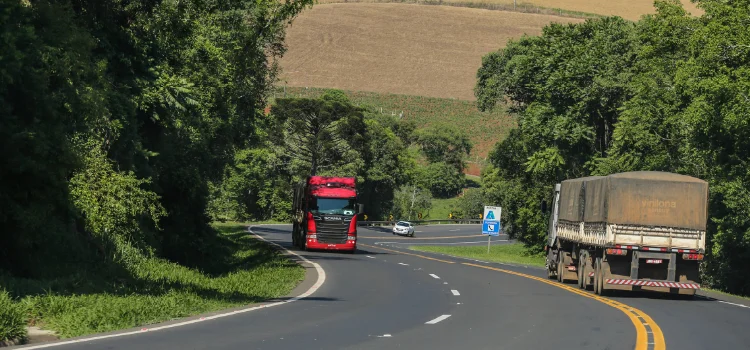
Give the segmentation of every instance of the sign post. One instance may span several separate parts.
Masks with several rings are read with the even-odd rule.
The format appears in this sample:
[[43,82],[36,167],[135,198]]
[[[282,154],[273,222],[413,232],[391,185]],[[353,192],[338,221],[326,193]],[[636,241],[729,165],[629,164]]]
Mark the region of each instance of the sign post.
[[488,242],[487,251],[489,255],[490,251],[491,239],[492,236],[499,236],[500,227],[501,207],[489,206],[485,206],[484,209],[482,229],[482,234],[488,235]]

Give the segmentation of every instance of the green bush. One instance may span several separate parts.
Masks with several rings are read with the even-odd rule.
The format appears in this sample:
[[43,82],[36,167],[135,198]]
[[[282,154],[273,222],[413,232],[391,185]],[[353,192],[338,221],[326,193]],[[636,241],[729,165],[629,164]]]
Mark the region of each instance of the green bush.
[[0,289],[0,341],[4,341],[13,340],[26,337],[26,333],[24,313],[23,309],[20,304],[14,302],[6,291]]
[[428,165],[425,170],[423,178],[417,179],[417,183],[422,187],[427,188],[432,192],[433,196],[440,198],[449,198],[458,194],[465,184],[465,175],[459,171],[454,166],[444,162],[438,162]]

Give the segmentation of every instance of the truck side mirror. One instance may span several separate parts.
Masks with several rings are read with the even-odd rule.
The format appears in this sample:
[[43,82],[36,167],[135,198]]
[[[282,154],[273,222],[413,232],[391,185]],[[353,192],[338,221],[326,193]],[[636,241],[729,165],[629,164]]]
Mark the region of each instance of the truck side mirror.
[[364,212],[364,204],[357,204],[358,208],[358,214],[363,214]]
[[543,200],[541,203],[541,209],[542,213],[546,213],[547,211],[547,204],[546,200]]

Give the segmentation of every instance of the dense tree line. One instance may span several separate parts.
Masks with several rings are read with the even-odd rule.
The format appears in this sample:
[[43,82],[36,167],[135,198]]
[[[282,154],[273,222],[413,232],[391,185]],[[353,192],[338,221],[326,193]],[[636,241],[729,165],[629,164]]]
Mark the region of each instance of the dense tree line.
[[238,152],[233,163],[227,164],[224,177],[214,183],[209,212],[217,220],[290,220],[292,185],[303,180],[310,175],[337,176],[357,177],[359,198],[366,206],[368,215],[375,219],[390,210],[395,189],[411,180],[412,172],[407,168],[413,163],[407,151],[409,137],[414,129],[413,124],[402,122],[392,117],[371,113],[365,108],[352,105],[344,93],[337,90],[329,90],[319,98],[286,98],[276,100],[265,120],[260,141],[255,147]]
[[0,0],[0,150],[0,271],[21,277],[40,277],[77,272],[80,265],[95,266],[102,260],[128,261],[144,254],[156,254],[188,265],[209,258],[212,232],[206,211],[212,182],[221,180],[226,165],[241,161],[237,171],[253,172],[257,162],[275,161],[252,150],[262,140],[263,108],[276,71],[275,59],[283,54],[284,29],[290,20],[313,1],[171,0],[114,1],[110,0]]
[[660,170],[690,175],[710,181],[710,194],[707,248],[708,255],[703,267],[704,279],[710,286],[737,293],[750,294],[750,276],[746,269],[750,262],[750,174],[747,170],[750,159],[750,62],[750,2],[746,0],[698,0],[705,13],[700,18],[688,16],[677,0],[656,1],[658,12],[633,23],[616,17],[588,20],[584,23],[572,25],[551,24],[544,29],[542,35],[522,38],[484,57],[475,91],[480,107],[485,110],[507,101],[518,116],[519,127],[495,147],[490,156],[491,165],[483,173],[484,193],[488,201],[503,205],[505,229],[538,251],[543,247],[547,221],[538,204],[550,195],[554,183],[569,178],[636,170]]
[[378,113],[374,107],[353,105],[344,93],[338,90],[329,90],[319,98],[281,98],[276,100],[265,118],[257,146],[236,152],[234,161],[226,165],[223,178],[211,183],[211,198],[208,211],[214,220],[290,220],[292,184],[302,181],[309,175],[350,176],[357,178],[359,198],[370,220],[385,219],[391,215],[398,219],[416,217],[416,212],[429,209],[433,196],[454,197],[465,184],[463,170],[471,145],[466,136],[452,128],[430,128],[416,131],[414,123]]

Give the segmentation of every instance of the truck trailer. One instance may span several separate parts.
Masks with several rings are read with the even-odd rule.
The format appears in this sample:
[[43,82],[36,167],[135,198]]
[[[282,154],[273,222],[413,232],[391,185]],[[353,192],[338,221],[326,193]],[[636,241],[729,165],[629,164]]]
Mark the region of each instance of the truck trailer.
[[564,180],[554,187],[548,233],[546,264],[549,278],[556,278],[559,282],[575,281],[581,289],[593,289],[596,294],[603,295],[610,290],[638,291],[643,290],[692,295],[700,288],[699,263],[704,258],[708,209],[708,182],[693,177],[665,172],[642,171]]
[[363,213],[363,204],[357,204],[356,179],[352,177],[337,177],[309,176],[306,180],[295,185],[293,195],[292,212],[293,224],[292,237],[293,245],[303,250],[334,250],[354,253],[356,249],[357,233],[357,215]]

